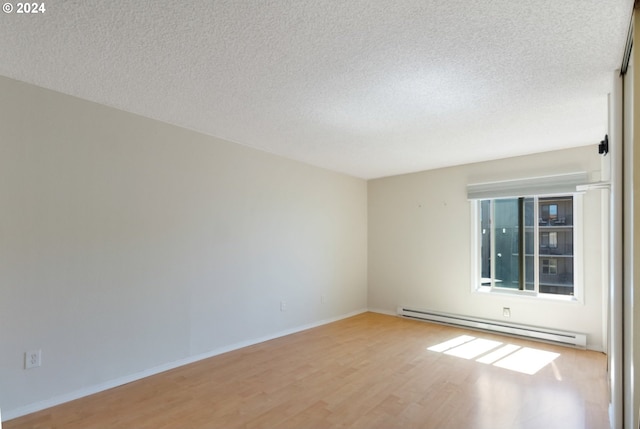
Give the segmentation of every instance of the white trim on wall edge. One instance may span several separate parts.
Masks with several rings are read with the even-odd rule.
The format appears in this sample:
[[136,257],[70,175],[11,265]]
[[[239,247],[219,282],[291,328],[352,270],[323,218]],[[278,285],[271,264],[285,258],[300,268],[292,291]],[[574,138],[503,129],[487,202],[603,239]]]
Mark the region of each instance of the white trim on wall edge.
[[273,334],[240,342],[214,349],[208,352],[184,358],[135,373],[60,395],[11,410],[5,409],[2,413],[0,422],[13,419],[94,394],[129,383],[176,368],[225,353],[278,338],[296,333],[351,317],[370,311],[365,308],[331,318],[277,332]]

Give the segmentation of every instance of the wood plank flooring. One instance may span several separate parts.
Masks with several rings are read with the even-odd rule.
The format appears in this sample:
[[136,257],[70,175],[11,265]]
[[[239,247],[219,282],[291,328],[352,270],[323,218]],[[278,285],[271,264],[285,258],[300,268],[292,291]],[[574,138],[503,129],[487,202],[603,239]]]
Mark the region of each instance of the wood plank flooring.
[[[608,427],[605,354],[579,350],[372,313],[365,314],[221,355],[4,423],[4,429],[35,428],[346,428],[529,429],[600,429]],[[427,349],[464,335],[465,346],[435,351]],[[520,347],[504,359],[490,359],[492,353],[507,345]],[[522,372],[540,364],[550,353],[557,353],[557,357],[532,375]],[[504,368],[508,363],[515,364],[518,370]],[[477,362],[483,358],[491,363]]]

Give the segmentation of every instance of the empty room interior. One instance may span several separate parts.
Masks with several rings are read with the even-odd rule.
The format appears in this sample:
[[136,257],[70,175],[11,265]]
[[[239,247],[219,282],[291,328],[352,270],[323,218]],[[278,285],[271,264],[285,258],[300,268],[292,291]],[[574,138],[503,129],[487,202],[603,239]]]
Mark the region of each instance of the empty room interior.
[[57,0],[32,3],[5,2],[0,19],[0,428],[165,428],[639,428],[640,419],[640,314],[637,310],[640,250],[638,148],[640,94],[634,92],[638,12],[633,0],[570,1],[299,1],[82,2]]

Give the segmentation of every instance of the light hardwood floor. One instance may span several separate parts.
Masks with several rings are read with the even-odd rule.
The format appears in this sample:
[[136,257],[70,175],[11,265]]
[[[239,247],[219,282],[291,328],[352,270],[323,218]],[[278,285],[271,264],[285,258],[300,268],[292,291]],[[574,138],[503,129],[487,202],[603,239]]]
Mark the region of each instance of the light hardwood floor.
[[[597,353],[371,313],[365,314],[221,355],[4,423],[4,429],[33,428],[370,428],[535,429],[600,429],[608,427],[605,354]],[[434,351],[429,348],[463,335],[481,339],[456,348]],[[525,370],[544,362],[545,352],[556,353],[557,357],[533,375],[502,367],[516,365]],[[519,346],[519,350],[498,361],[491,353],[507,345]]]

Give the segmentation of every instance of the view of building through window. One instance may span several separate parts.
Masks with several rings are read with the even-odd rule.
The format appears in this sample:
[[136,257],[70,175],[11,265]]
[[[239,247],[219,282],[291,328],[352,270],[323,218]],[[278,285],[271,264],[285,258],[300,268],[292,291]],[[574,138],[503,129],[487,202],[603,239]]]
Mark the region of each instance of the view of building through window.
[[561,196],[559,197],[527,197],[481,200],[479,204],[481,285],[551,294],[574,295],[574,233],[573,196]]

